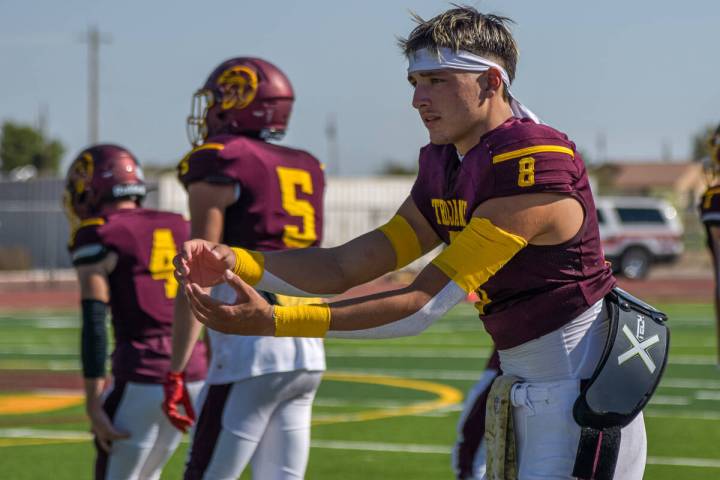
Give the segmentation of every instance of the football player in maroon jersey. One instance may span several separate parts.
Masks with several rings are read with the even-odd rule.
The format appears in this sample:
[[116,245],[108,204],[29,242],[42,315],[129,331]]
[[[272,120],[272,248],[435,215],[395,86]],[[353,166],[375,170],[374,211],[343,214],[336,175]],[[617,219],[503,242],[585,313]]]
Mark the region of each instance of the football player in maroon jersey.
[[[156,479],[179,443],[181,435],[163,415],[159,405],[163,398],[162,385],[170,366],[173,303],[178,289],[171,262],[179,246],[189,238],[189,225],[180,215],[141,208],[140,203],[146,191],[141,168],[134,156],[126,149],[116,145],[100,144],[84,149],[72,163],[67,174],[64,206],[72,228],[69,251],[80,282],[82,318],[81,355],[85,385],[86,407],[97,450],[95,479]],[[204,344],[198,343],[189,350],[185,412],[192,414],[192,400],[199,393],[206,370]],[[112,383],[108,389],[105,384],[105,365],[107,357],[106,311],[109,303],[115,340],[112,358]]]
[[720,368],[720,124],[709,139],[710,155],[706,167],[706,176],[708,187],[702,197],[699,207],[701,220],[705,227],[707,235],[707,244],[713,260],[713,267],[715,282],[714,298],[715,306],[717,341],[717,364]]
[[[647,451],[643,417],[638,409],[613,426],[612,436],[580,427],[573,416],[573,404],[584,395],[580,382],[593,378],[598,367],[619,362],[601,362],[611,320],[608,304],[618,298],[612,273],[602,255],[596,213],[585,166],[573,142],[564,134],[544,124],[509,91],[519,53],[506,18],[481,13],[471,7],[455,7],[427,21],[422,20],[401,45],[409,61],[408,79],[413,89],[412,103],[429,133],[430,143],[420,150],[418,175],[410,196],[387,224],[336,248],[263,253],[200,240],[188,241],[174,263],[198,320],[214,329],[240,335],[379,338],[418,334],[474,290],[479,297],[476,308],[497,349],[503,374],[494,381],[488,402],[488,478],[573,478],[576,467],[594,478],[642,479]],[[405,265],[442,242],[448,245],[406,288],[354,299],[300,306],[271,306],[252,287],[271,292],[314,295],[335,294]],[[640,343],[622,356],[621,364],[657,372]],[[201,288],[222,283],[230,284],[238,294],[236,303],[221,302],[205,294]],[[617,303],[612,303],[612,322],[617,325]],[[623,396],[617,387],[609,395]]]
[[[292,86],[283,72],[270,62],[258,58],[240,57],[227,60],[215,69],[193,99],[193,111],[188,121],[192,149],[178,165],[179,179],[188,192],[192,237],[264,252],[319,246],[322,234],[324,177],[320,162],[307,152],[269,142],[281,138],[286,130],[294,98]],[[185,479],[237,478],[250,462],[254,479],[304,478],[309,453],[311,408],[325,365],[323,340],[315,338],[293,338],[241,337],[210,330],[211,360],[206,386],[185,473]],[[180,399],[181,375],[190,346],[197,337],[200,324],[188,317],[175,323],[172,370],[166,383],[170,398]],[[213,297],[232,303],[236,292],[225,284],[212,289]],[[183,428],[190,425],[191,419],[176,415],[170,409],[167,415]],[[265,293],[264,297],[272,303],[285,303],[288,299]],[[176,401],[168,400],[166,406],[171,407]],[[184,304],[183,295],[177,301]]]

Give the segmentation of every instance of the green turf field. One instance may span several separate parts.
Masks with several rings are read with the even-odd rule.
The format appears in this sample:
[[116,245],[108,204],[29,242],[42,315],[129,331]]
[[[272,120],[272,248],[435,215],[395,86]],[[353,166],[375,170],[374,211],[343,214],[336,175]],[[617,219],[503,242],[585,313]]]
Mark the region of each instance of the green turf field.
[[[470,305],[462,305],[424,334],[414,338],[378,341],[326,341],[329,371],[319,391],[314,410],[313,442],[307,479],[451,479],[449,451],[455,436],[455,425],[460,409],[458,399],[474,383],[490,351],[490,343]],[[663,381],[646,413],[649,453],[645,479],[720,479],[720,371],[715,366],[715,344],[711,305],[661,305],[672,319],[671,359]],[[93,454],[81,405],[63,406],[74,399],[60,398],[54,410],[38,413],[0,413],[0,475],[7,479],[89,479]],[[79,363],[77,349],[79,335],[77,315],[62,313],[0,314],[0,372],[44,370],[76,373]],[[31,410],[38,393],[4,390],[0,392],[0,412],[19,406]],[[180,478],[187,444],[183,444],[166,468],[163,478]]]

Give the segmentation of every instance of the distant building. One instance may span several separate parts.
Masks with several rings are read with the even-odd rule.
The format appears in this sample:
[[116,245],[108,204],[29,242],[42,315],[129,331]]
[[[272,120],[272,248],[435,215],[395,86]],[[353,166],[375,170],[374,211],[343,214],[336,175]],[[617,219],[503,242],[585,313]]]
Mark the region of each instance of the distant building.
[[610,162],[594,168],[592,173],[597,182],[598,194],[604,195],[654,196],[664,198],[670,201],[680,210],[686,211],[694,208],[698,199],[706,187],[702,164],[698,162],[686,162],[680,163],[655,161],[653,162],[634,162],[630,163]]

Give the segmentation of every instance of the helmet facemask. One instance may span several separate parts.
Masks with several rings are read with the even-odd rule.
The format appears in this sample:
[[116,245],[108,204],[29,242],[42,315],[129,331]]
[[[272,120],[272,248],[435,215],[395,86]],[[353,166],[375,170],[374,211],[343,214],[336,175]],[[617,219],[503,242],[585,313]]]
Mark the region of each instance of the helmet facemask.
[[208,135],[208,129],[206,119],[209,109],[214,105],[214,98],[212,92],[206,89],[200,89],[192,96],[191,107],[191,113],[187,118],[187,122],[186,126],[188,139],[193,146],[199,146],[204,142]]

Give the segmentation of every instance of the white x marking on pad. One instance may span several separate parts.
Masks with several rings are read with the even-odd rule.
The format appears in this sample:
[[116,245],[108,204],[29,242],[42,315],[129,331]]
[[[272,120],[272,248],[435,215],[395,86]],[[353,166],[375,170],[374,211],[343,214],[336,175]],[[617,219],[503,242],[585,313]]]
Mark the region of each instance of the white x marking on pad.
[[638,355],[645,364],[652,375],[656,367],[651,357],[647,354],[646,350],[651,346],[659,342],[659,337],[657,334],[640,343],[627,326],[628,325],[623,325],[623,331],[631,343],[632,344],[632,348],[618,357],[618,365],[622,364],[636,355]]

